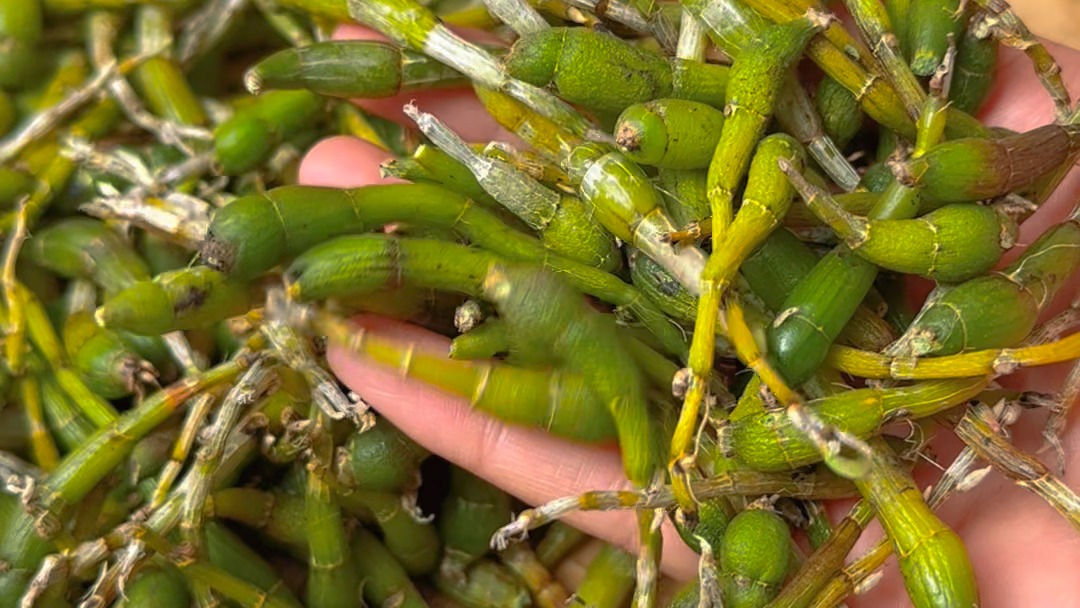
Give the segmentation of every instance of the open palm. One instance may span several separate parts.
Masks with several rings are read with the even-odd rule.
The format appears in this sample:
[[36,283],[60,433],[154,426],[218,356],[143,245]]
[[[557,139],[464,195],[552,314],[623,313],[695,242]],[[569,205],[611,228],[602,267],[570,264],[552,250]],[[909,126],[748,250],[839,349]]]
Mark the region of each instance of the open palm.
[[[571,443],[536,430],[509,426],[470,409],[466,401],[417,382],[402,381],[396,372],[367,362],[333,346],[327,356],[339,378],[394,424],[433,452],[489,480],[532,506],[554,498],[589,490],[628,487],[617,451]],[[994,473],[972,491],[949,498],[939,514],[965,541],[977,576],[983,608],[1080,605],[1080,536],[1040,499]],[[989,124],[1024,131],[1051,121],[1051,103],[1034,77],[1029,61],[1019,53],[1003,50],[996,88],[981,117]],[[377,169],[387,154],[359,140],[339,137],[321,142],[307,155],[301,168],[301,181],[308,184],[347,187],[383,182]],[[474,141],[509,138],[465,90],[361,102],[369,110],[404,122],[399,106],[414,98],[422,110],[438,115],[465,138]],[[1080,173],[1074,171],[1045,206],[1022,227],[1020,245],[1026,245],[1070,211],[1080,192]],[[631,549],[636,541],[632,514],[624,513],[576,514],[568,521],[591,534]],[[415,342],[418,347],[445,354],[449,340],[415,327],[371,317],[357,321],[372,330]],[[848,604],[852,606],[910,606],[894,562],[889,565],[879,586]],[[696,573],[696,557],[668,527],[665,537],[663,572],[686,581]],[[1015,387],[1048,392],[1057,391],[1067,367],[1023,370],[1006,381]],[[1015,443],[1029,453],[1039,449],[1044,416],[1026,412],[1013,430]],[[1065,483],[1080,488],[1080,426],[1070,424],[1062,441],[1069,456]],[[1051,50],[1063,65],[1066,84],[1080,84],[1080,54],[1052,45]],[[947,464],[962,446],[953,436],[937,438],[933,451],[940,462]],[[856,553],[881,536],[875,523],[856,548]],[[368,31],[350,27],[339,32],[342,37],[375,37]],[[922,483],[931,483],[937,473],[928,465],[916,473]],[[1062,304],[1078,293],[1076,281],[1063,290]],[[840,518],[848,503],[834,505],[833,515]]]

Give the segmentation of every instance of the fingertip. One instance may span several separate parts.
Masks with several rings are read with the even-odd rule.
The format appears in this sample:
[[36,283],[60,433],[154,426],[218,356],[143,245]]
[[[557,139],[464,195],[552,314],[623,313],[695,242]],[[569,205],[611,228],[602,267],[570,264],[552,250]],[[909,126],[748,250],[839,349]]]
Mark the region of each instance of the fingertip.
[[318,142],[309,150],[300,164],[298,182],[305,185],[350,188],[373,184],[406,183],[396,178],[382,176],[380,165],[395,156],[371,143],[352,136],[334,136]]
[[340,23],[331,35],[331,40],[374,40],[378,41],[389,42],[388,38],[382,34],[370,28],[354,23]]

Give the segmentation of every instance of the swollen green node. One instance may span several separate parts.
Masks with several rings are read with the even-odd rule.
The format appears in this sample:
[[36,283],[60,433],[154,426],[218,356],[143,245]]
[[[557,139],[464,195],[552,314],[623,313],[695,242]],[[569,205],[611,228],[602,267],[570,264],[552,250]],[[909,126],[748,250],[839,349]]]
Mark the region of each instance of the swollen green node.
[[616,144],[627,157],[636,162],[671,169],[699,169],[708,167],[720,138],[724,123],[724,114],[719,110],[698,102],[673,99],[663,99],[629,106],[619,118],[615,130]]
[[200,252],[201,260],[210,267],[241,279],[254,277],[277,264],[286,245],[286,232],[273,208],[273,202],[266,196],[257,195],[237,199],[215,213]]
[[597,112],[618,113],[631,104],[672,95],[672,67],[660,54],[633,46],[621,39],[584,28],[552,28],[524,36],[517,41],[504,61],[504,67],[510,76],[537,86],[549,86],[559,97]]
[[219,126],[214,130],[215,150],[223,172],[230,175],[237,175],[254,169],[264,160],[272,148],[274,139],[267,125],[259,118],[248,113],[240,113]]
[[729,522],[719,552],[725,606],[736,608],[759,608],[776,594],[787,573],[788,567],[790,535],[786,522],[778,515],[767,509],[749,508],[739,513]]
[[195,266],[190,268],[161,274],[152,281],[143,281],[107,299],[95,313],[95,321],[104,327],[123,329],[145,335],[158,335],[181,329],[197,329],[214,322],[245,313],[249,310],[251,299],[249,286],[245,283],[227,278],[224,274],[203,266]]
[[401,86],[402,51],[387,43],[376,41],[336,40],[319,42],[303,47],[284,49],[264,59],[249,69],[243,80],[250,93],[257,94],[264,89],[296,89],[303,88],[322,95],[347,98],[381,98],[396,94]]
[[343,473],[347,474],[352,485],[365,490],[391,492],[399,492],[408,489],[415,483],[418,466],[430,453],[396,428],[383,418],[378,418],[375,426],[364,431],[351,434],[346,444],[348,456],[341,464]]

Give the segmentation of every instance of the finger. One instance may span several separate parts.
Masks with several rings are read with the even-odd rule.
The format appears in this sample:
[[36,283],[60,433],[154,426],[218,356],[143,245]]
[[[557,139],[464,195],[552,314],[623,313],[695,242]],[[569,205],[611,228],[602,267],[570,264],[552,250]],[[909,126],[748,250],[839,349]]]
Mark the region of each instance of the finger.
[[[614,450],[580,444],[555,437],[540,430],[505,424],[485,414],[472,410],[467,401],[419,382],[402,380],[397,371],[373,364],[341,348],[331,346],[327,354],[330,367],[344,383],[401,430],[429,450],[487,480],[530,505],[538,505],[553,499],[592,490],[626,489],[628,485],[618,453]],[[631,512],[577,513],[567,518],[568,522],[586,532],[630,550],[636,547],[636,520]],[[413,343],[420,351],[445,354],[450,346],[447,339],[417,327],[366,315],[358,320],[364,328],[399,341]],[[696,570],[697,556],[685,546],[669,523],[665,522],[662,571],[681,580],[692,578]]]
[[340,188],[351,188],[375,184],[407,183],[403,180],[382,176],[380,165],[393,158],[393,154],[371,143],[352,136],[335,136],[317,142],[307,153],[302,160],[298,172],[299,184]]
[[[466,141],[485,143],[489,141],[502,141],[519,145],[520,141],[500,127],[477,99],[470,89],[454,89],[411,92],[380,99],[355,99],[353,103],[377,116],[405,125],[412,126],[412,121],[405,116],[401,108],[411,101],[423,110],[438,117]],[[339,27],[333,35],[333,39],[366,40],[388,40],[379,33],[358,25],[347,24]],[[498,42],[497,38],[486,32],[464,28],[451,28],[464,37],[474,41]]]

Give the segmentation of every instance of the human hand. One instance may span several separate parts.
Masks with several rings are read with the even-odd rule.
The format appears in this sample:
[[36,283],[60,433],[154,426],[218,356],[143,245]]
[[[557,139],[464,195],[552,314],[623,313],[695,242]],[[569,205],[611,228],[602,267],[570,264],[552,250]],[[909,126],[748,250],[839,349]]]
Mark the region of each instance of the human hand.
[[[618,454],[614,449],[585,446],[553,437],[538,430],[508,425],[471,409],[467,402],[415,381],[403,381],[396,371],[371,364],[339,348],[331,347],[327,358],[340,379],[401,430],[432,451],[490,481],[531,505],[585,491],[628,487]],[[994,474],[974,490],[950,499],[941,511],[942,519],[959,533],[967,545],[979,582],[984,606],[1029,606],[1040,600],[1080,597],[1066,573],[1080,562],[1080,547],[1067,524],[1039,499]],[[990,124],[1024,131],[1051,121],[1051,104],[1035,79],[1027,58],[1016,52],[1002,52],[999,82],[981,117]],[[319,143],[304,160],[300,178],[303,183],[344,187],[387,182],[379,177],[378,166],[388,155],[372,146],[351,138],[334,138]],[[406,123],[399,107],[410,100],[446,122],[468,141],[510,140],[467,91],[418,94],[360,103],[367,109]],[[595,536],[632,550],[636,542],[636,527],[631,513],[578,513],[568,518],[568,522]],[[1022,227],[1020,245],[1026,245],[1070,211],[1080,189],[1080,177],[1074,171],[1051,201]],[[371,331],[416,343],[417,347],[445,354],[449,340],[405,324],[367,317],[358,321]],[[685,581],[696,574],[697,558],[667,526],[662,571]],[[889,566],[881,583],[869,593],[849,603],[853,606],[909,605],[896,566]],[[1010,379],[1014,386],[1047,392],[1057,390],[1065,368],[1023,370]],[[1040,447],[1042,419],[1027,413],[1013,431],[1017,445],[1030,452]],[[1080,56],[1059,46],[1050,49],[1062,62],[1067,82],[1080,82]],[[956,438],[942,435],[933,447],[941,462],[948,463],[960,447]],[[368,31],[349,27],[341,35],[349,37],[375,37]],[[1077,443],[1079,431],[1068,427],[1064,444]],[[916,476],[925,484],[935,475],[928,466]],[[874,528],[861,541],[860,548],[881,534]],[[849,503],[834,505],[833,516],[839,518]],[[1074,487],[1080,473],[1070,473],[1063,481]],[[1076,292],[1076,283],[1064,290],[1064,302]],[[1076,471],[1076,454],[1071,454],[1069,471]]]

